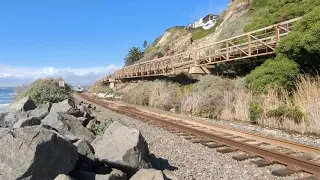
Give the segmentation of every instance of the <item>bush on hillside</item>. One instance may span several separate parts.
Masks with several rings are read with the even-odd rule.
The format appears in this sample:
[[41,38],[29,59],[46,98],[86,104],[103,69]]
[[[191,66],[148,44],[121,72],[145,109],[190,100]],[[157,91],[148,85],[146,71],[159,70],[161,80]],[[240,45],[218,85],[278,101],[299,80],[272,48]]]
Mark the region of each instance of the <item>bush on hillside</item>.
[[261,116],[263,114],[263,110],[259,103],[255,102],[250,102],[249,107],[249,114],[250,120],[253,124],[257,124],[258,120]]
[[232,92],[235,87],[234,81],[216,76],[209,75],[200,77],[198,82],[191,88],[192,92],[184,96],[181,101],[181,111],[188,112],[192,114],[210,118],[216,118],[220,116],[222,111],[225,106],[224,96],[226,92]]
[[[307,13],[313,10],[315,7],[320,6],[320,0],[254,0],[251,4],[250,11],[254,14],[254,18],[251,23],[245,26],[245,30],[246,32],[254,30],[291,19],[302,16]],[[265,9],[261,12],[260,9]]]
[[54,103],[59,102],[71,97],[70,95],[71,89],[69,85],[65,83],[65,88],[59,87],[58,81],[54,79],[39,79],[29,85],[27,89],[19,95],[19,97],[23,97],[28,96],[38,105],[43,103],[46,102],[50,102]]
[[152,85],[152,82],[140,82],[137,86],[129,91],[125,92],[122,97],[122,100],[129,103],[139,105],[149,105],[149,97]]
[[168,110],[169,110],[172,108],[177,108],[179,104],[179,99],[178,99],[180,88],[179,84],[163,81],[155,81],[152,86],[150,91],[149,98],[149,105],[154,107],[163,109]]
[[267,117],[271,117],[280,118],[280,120],[282,120],[281,118],[288,118],[293,120],[298,124],[302,122],[304,115],[297,107],[293,107],[281,106],[275,109],[269,110],[266,114]]
[[101,85],[97,87],[92,90],[93,93],[104,93],[109,94],[113,92],[113,90],[107,86],[101,86]]
[[294,86],[295,81],[297,76],[299,72],[299,65],[293,61],[289,60],[281,55],[274,59],[270,59],[266,61],[260,66],[253,70],[250,74],[246,76],[245,80],[246,80],[247,87],[255,93],[264,93],[268,88],[272,88],[278,91],[284,89],[291,90]]
[[172,108],[177,108],[179,104],[179,100],[178,96],[179,96],[180,87],[179,85],[175,83],[157,80],[158,81],[150,82],[141,82],[134,88],[129,91],[125,92],[122,99],[127,102],[130,103],[140,105],[148,105],[150,106],[168,110]]
[[281,40],[277,48],[277,52],[285,54],[288,58],[297,62],[301,67],[305,71],[310,71],[315,70],[316,72],[319,68],[320,62],[320,24],[319,26],[320,18],[320,7],[316,7],[314,10],[307,14],[299,21],[294,25],[293,30],[289,35]]

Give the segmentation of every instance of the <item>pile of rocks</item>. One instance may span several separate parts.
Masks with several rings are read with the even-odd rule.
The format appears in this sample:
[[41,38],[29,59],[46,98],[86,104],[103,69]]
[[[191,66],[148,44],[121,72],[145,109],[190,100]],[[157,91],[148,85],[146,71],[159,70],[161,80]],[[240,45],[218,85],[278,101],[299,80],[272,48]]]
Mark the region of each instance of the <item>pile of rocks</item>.
[[178,179],[169,172],[152,169],[149,153],[148,145],[141,133],[136,129],[127,127],[115,121],[108,127],[102,136],[97,136],[89,129],[98,121],[90,114],[93,107],[89,104],[81,102],[77,103],[70,99],[64,101],[59,103],[49,103],[43,104],[37,107],[31,99],[26,97],[10,105],[8,109],[0,112],[0,179],[47,179],[66,180],[70,179],[87,180],[95,179],[112,180],[147,180]]

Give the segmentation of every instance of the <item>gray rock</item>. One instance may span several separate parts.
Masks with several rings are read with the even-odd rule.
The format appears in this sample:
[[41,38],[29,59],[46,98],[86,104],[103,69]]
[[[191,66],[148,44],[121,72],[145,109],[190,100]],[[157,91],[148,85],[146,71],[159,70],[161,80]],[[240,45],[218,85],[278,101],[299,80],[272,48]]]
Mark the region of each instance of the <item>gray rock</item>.
[[73,178],[79,180],[128,180],[127,176],[122,172],[118,170],[114,169],[113,168],[109,174],[97,174],[89,172],[84,171],[80,171],[76,170],[71,172],[70,175]]
[[97,125],[97,120],[95,119],[91,120],[90,120],[88,124],[86,126],[87,129],[92,130],[93,130],[93,127],[96,123]]
[[41,120],[37,117],[27,117],[29,118],[25,118],[21,119],[14,124],[13,127],[14,128],[20,128],[28,126],[32,126],[39,125],[41,124]]
[[170,180],[181,180],[172,172],[174,171],[164,170],[163,169],[163,174]]
[[64,174],[61,174],[57,176],[54,180],[75,180],[69,176]]
[[84,113],[84,117],[91,117],[90,113],[91,114],[92,114],[91,110],[87,107],[82,105],[83,106],[80,106],[78,107],[80,111]]
[[31,97],[25,97],[19,100],[14,102],[7,107],[10,109],[14,109],[18,111],[23,110],[21,111],[25,111],[34,110],[36,107],[35,103],[29,98]]
[[127,127],[115,121],[107,128],[103,136],[99,138],[92,143],[95,151],[95,155],[97,159],[111,167],[119,169],[131,175],[132,175],[142,168],[150,168],[151,166],[149,158],[148,159],[149,151],[148,146],[145,140],[141,134],[137,129]]
[[78,139],[82,139],[86,140],[90,142],[94,139],[94,134],[89,130],[83,126],[82,125],[77,119],[77,118],[73,116],[68,114],[61,113],[49,112],[51,113],[42,120],[42,124],[49,126],[56,130],[56,131],[62,135],[71,139],[74,139],[75,136]]
[[76,106],[74,100],[70,99],[67,99],[61,102],[52,104],[51,110],[50,113],[67,113],[76,109]]
[[0,129],[0,179],[10,180],[13,179],[53,179],[60,174],[69,174],[75,167],[78,159],[78,155],[76,147],[50,131],[39,126],[29,127],[11,130],[6,129]]
[[9,109],[5,111],[2,111],[2,113],[0,113],[0,127],[7,127],[12,128],[12,127],[15,123],[21,119],[28,118],[28,113],[23,111],[18,111],[14,109]]
[[78,161],[76,169],[85,171],[89,171],[91,172],[99,166],[99,164],[94,158],[94,150],[90,143],[85,140],[80,140],[73,144],[77,147],[77,150],[79,154],[79,161]]
[[49,113],[51,109],[52,105],[52,104],[48,102],[49,103],[42,104],[40,105],[35,109],[29,112],[29,116],[33,117],[37,117],[41,120],[45,118]]
[[169,180],[163,173],[161,170],[149,169],[141,169],[129,179],[132,180]]
[[77,119],[82,125],[86,127],[89,123],[91,119],[91,118],[82,117],[78,117]]

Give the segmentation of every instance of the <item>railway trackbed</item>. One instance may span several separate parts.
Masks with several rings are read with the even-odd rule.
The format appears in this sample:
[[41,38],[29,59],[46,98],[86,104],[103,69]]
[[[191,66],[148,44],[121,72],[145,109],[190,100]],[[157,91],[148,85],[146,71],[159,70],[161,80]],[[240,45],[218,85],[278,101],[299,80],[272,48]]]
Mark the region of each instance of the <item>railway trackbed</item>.
[[320,155],[320,148],[300,144],[288,141],[245,132],[214,125],[200,121],[189,120],[179,117],[147,111],[131,106],[124,105],[119,103],[96,99],[83,94],[78,94],[84,99],[105,108],[109,109],[118,113],[133,117],[145,122],[160,126],[169,131],[183,137],[191,142],[201,144],[209,148],[216,148],[219,153],[228,153],[237,151],[244,152],[239,155],[231,157],[237,161],[241,161],[249,159],[258,159],[250,162],[257,164],[258,167],[263,167],[275,164],[281,164],[286,166],[286,168],[273,171],[272,174],[276,176],[288,176],[301,171],[311,174],[304,179],[309,180],[316,179],[320,179],[320,165],[319,160],[315,157]]

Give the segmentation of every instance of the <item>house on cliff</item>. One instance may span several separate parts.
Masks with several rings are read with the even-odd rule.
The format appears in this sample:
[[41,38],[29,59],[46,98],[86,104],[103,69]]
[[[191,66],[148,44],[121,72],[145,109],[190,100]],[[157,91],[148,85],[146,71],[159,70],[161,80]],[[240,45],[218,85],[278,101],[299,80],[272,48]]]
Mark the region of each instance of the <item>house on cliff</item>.
[[218,21],[219,19],[219,15],[211,14],[209,14],[203,18],[199,18],[201,19],[195,21],[191,24],[188,26],[194,28],[202,27],[204,29],[209,29],[215,25]]

